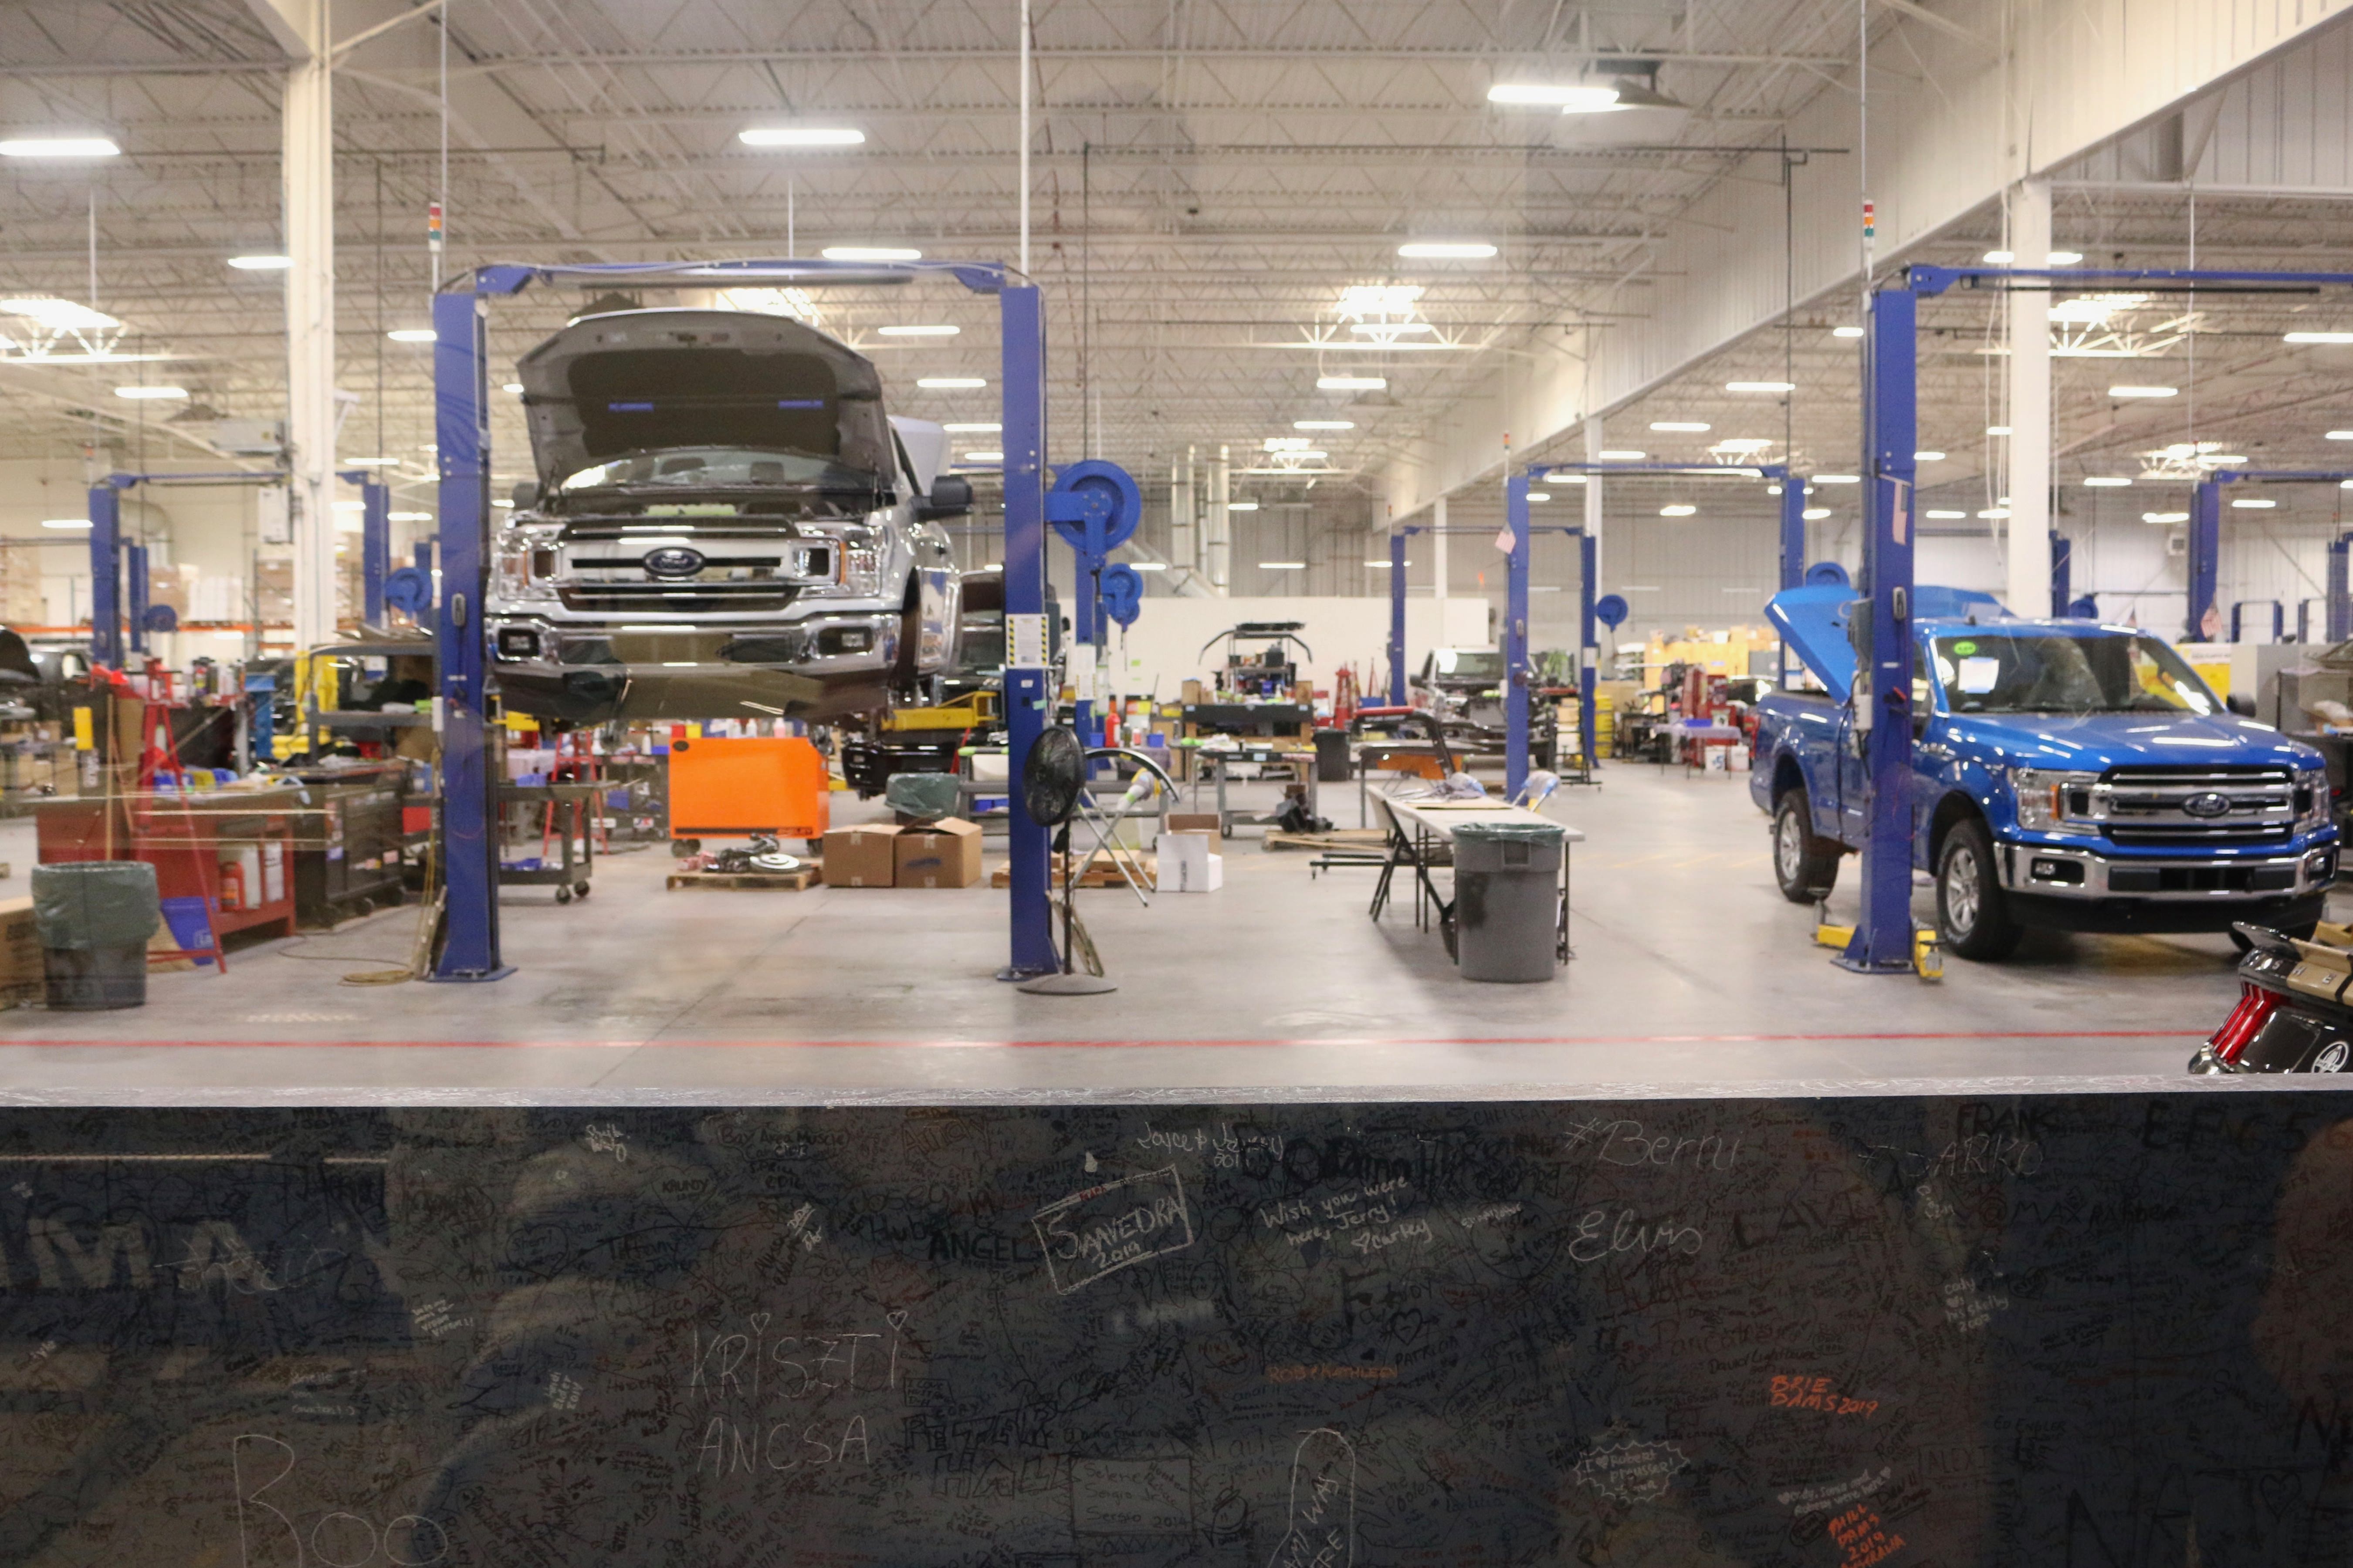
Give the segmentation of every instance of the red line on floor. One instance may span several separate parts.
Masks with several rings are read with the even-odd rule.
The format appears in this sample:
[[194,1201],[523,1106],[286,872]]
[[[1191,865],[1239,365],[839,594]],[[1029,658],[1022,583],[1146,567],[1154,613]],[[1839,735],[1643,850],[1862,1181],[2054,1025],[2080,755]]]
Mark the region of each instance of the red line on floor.
[[2040,1040],[2179,1039],[2204,1037],[2195,1030],[2047,1030],[2034,1031],[1676,1034],[1465,1037],[1311,1037],[1222,1039],[1115,1039],[728,1040],[724,1039],[598,1040],[305,1040],[289,1039],[153,1040],[0,1039],[0,1047],[357,1048],[789,1048],[991,1047],[1016,1048],[1264,1047],[1306,1046],[1402,1046],[1430,1047]]

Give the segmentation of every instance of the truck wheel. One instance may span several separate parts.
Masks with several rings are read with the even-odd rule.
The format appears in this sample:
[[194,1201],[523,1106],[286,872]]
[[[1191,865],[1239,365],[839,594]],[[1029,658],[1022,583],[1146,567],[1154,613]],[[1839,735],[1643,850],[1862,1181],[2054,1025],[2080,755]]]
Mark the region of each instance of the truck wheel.
[[1946,839],[1936,877],[1938,929],[1942,944],[1956,954],[1975,961],[1997,961],[2008,956],[2017,946],[2022,930],[2010,920],[1997,876],[1990,836],[1982,823],[1972,819],[1957,824]]
[[1810,800],[1802,785],[1785,792],[1777,804],[1773,831],[1775,876],[1781,892],[1788,900],[1800,904],[1820,902],[1835,887],[1839,858],[1836,847],[1817,837],[1811,830]]

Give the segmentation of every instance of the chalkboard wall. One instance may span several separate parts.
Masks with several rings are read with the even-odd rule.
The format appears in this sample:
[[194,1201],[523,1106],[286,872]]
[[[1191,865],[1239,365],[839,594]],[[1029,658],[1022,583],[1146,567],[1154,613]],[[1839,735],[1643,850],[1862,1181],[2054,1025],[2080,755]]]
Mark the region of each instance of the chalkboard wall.
[[2353,1094],[2180,1094],[2075,1097],[849,1109],[5,1110],[0,1123],[0,1564],[353,1568],[893,1565],[1491,1568],[1494,1565],[2345,1564],[2353,1542]]

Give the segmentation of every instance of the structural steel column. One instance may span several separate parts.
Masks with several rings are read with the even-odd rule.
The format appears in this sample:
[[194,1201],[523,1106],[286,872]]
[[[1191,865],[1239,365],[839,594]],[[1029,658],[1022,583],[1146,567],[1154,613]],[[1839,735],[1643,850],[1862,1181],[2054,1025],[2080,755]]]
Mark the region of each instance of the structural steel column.
[[1053,718],[1054,689],[1043,637],[1026,651],[1015,633],[1015,616],[1042,617],[1046,612],[1046,533],[1044,466],[1046,445],[1045,331],[1039,291],[1033,286],[1008,287],[1000,293],[1005,504],[1004,587],[1008,636],[1006,710],[1008,744],[1008,875],[1009,961],[1000,978],[1023,980],[1060,968],[1052,941],[1050,894],[1050,830],[1031,820],[1022,806],[1024,772],[1030,751]]
[[1202,575],[1198,540],[1194,481],[1194,449],[1188,447],[1183,458],[1172,464],[1170,500],[1170,561],[1178,571],[1196,576]]
[[284,284],[288,343],[288,427],[293,560],[293,635],[298,650],[332,639],[337,628],[333,518],[335,438],[335,324],[332,75],[327,0],[300,0],[280,8],[302,26],[308,48],[289,68],[282,104],[282,171],[285,243],[291,262]]
[[[1449,499],[1441,494],[1434,500],[1430,529],[1433,568],[1433,598],[1442,603],[1449,597],[1450,562],[1449,557]],[[1434,635],[1442,643],[1447,639],[1444,615],[1441,610]]]
[[1911,969],[1912,809],[1910,801],[1913,536],[1916,434],[1916,297],[1907,289],[1894,286],[1873,295],[1868,330],[1865,389],[1865,479],[1869,487],[1866,561],[1871,581],[1869,659],[1859,663],[1852,707],[1868,772],[1862,865],[1862,916],[1840,963],[1863,973],[1900,973]]
[[[2050,496],[2052,475],[2052,417],[2049,332],[2050,294],[2042,279],[2027,278],[2007,296],[2010,312],[2009,401],[2008,603],[2016,615],[2030,617],[2064,614],[2064,604],[2051,605]],[[2051,191],[2047,181],[2028,178],[2014,189],[2010,201],[2012,267],[2030,270],[2048,268],[2052,225]]]
[[1504,694],[1506,721],[1505,797],[1516,796],[1529,772],[1530,723],[1527,627],[1530,553],[1529,500],[1530,479],[1525,471],[1515,471],[1506,478],[1507,526],[1512,540],[1507,560],[1507,585],[1504,647],[1505,672]]
[[[1603,521],[1604,492],[1602,476],[1597,470],[1585,476],[1583,523],[1586,537],[1593,542],[1592,569],[1598,576],[1602,568]],[[1585,460],[1589,464],[1599,464],[1606,443],[1602,418],[1596,416],[1584,421]]]
[[1207,573],[1212,589],[1219,596],[1226,596],[1230,591],[1230,556],[1231,551],[1229,448],[1221,445],[1210,465],[1209,488],[1205,525]]

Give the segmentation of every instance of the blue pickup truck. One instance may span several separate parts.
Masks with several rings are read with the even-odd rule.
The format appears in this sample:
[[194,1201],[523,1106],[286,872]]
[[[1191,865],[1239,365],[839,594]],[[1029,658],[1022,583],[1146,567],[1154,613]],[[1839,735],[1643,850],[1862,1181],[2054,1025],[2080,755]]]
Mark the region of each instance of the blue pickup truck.
[[[2239,921],[2308,937],[2336,874],[2338,839],[2323,756],[2269,727],[2232,714],[2168,644],[2137,628],[2078,620],[2018,620],[1984,594],[1922,586],[1914,592],[1913,866],[1934,874],[1940,941],[1957,955],[1984,961],[2008,956],[2026,927],[2113,932],[2228,931]],[[1868,773],[1850,701],[1858,661],[1848,625],[1854,591],[1828,584],[1783,591],[1767,613],[1822,690],[1775,690],[1757,705],[1751,789],[1771,818],[1776,881],[1792,902],[1819,901],[1834,886],[1840,857],[1864,842]]]

